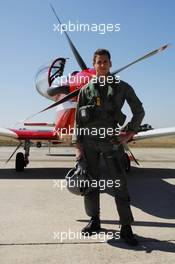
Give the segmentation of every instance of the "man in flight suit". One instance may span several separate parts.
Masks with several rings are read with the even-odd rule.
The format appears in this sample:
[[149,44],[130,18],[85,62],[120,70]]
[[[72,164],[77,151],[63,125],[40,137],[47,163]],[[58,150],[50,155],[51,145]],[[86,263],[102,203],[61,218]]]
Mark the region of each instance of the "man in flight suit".
[[[81,89],[79,94],[76,115],[76,128],[81,129],[81,133],[77,133],[76,138],[76,159],[78,160],[84,157],[87,159],[88,171],[92,178],[98,182],[100,179],[100,171],[99,166],[101,153],[103,155],[108,171],[108,175],[106,175],[106,180],[111,178],[114,182],[117,178],[120,182],[120,187],[112,186],[111,190],[115,199],[121,225],[120,236],[129,244],[135,247],[138,243],[132,232],[131,225],[134,221],[130,206],[125,172],[123,144],[129,141],[137,132],[144,116],[144,110],[140,101],[136,95],[132,87],[128,84],[120,80],[120,82],[113,76],[109,72],[111,65],[111,57],[109,51],[104,49],[98,49],[94,54],[93,61],[93,65],[96,72],[96,80],[92,79],[85,87]],[[91,235],[95,232],[99,232],[100,228],[100,207],[99,196],[100,192],[99,187],[94,188],[84,196],[84,202],[87,215],[91,217],[91,219],[87,226],[82,229],[82,233],[85,234]],[[128,124],[126,132],[122,134],[122,136],[115,133],[118,129],[118,125],[123,125],[127,117],[121,112],[125,99],[129,105],[133,115],[131,120]],[[105,134],[102,138],[100,131],[103,130]],[[99,79],[104,80],[103,84]],[[84,128],[84,134],[82,132]],[[89,131],[87,134],[87,128]],[[96,134],[94,132],[96,128]]]

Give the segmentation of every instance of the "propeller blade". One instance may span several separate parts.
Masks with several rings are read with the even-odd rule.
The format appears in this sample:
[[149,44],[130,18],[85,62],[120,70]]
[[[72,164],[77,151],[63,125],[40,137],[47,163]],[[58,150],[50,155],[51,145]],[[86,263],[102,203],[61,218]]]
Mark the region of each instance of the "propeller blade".
[[78,95],[80,90],[78,89],[70,93],[64,97],[60,100],[54,103],[48,107],[44,109],[37,113],[38,114],[48,110],[67,101]]
[[114,75],[120,72],[134,64],[138,62],[148,58],[158,53],[159,52],[163,51],[164,50],[170,46],[170,44],[167,44],[163,46],[151,52],[150,52],[136,60],[121,68],[117,70],[112,72],[111,74]]
[[23,120],[22,120],[14,125],[15,126],[25,122],[30,119],[31,119],[39,114],[44,112],[52,108],[65,102],[78,95],[79,94],[79,90],[76,90],[72,92],[67,95],[60,100],[54,103],[48,107],[36,113],[29,116]]
[[[65,35],[68,41],[70,47],[77,61],[77,62],[82,70],[88,69],[87,68],[87,67],[85,63],[79,53],[74,45],[71,40],[66,31],[64,30]],[[61,26],[62,24],[54,8],[50,2],[50,6],[59,23]]]
[[34,114],[29,116],[23,120],[15,124],[15,126],[21,123],[23,123],[32,118],[43,112],[44,112],[52,108],[65,102],[73,98],[74,97],[76,97],[79,93],[79,89],[76,90],[70,93],[58,101],[54,103],[46,108]]

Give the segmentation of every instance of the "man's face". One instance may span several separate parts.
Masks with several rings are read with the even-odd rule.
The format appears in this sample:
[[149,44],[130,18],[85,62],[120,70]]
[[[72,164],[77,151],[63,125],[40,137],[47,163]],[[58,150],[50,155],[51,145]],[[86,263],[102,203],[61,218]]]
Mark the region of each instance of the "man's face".
[[111,62],[108,57],[107,55],[97,55],[95,59],[95,62],[93,64],[94,68],[96,71],[96,75],[99,76],[106,76],[109,72],[111,66],[112,66]]

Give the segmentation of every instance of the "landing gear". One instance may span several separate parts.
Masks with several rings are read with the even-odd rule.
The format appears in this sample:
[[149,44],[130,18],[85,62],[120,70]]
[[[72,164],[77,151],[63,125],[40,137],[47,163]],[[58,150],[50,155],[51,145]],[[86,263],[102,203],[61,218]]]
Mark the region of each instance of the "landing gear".
[[18,152],[16,156],[15,168],[17,172],[20,172],[24,170],[24,166],[25,168],[29,163],[28,156],[29,158],[30,145],[30,141],[28,140],[26,140],[24,144],[24,148],[25,152],[24,155],[22,152]]
[[130,171],[131,167],[131,162],[129,157],[127,153],[126,154],[125,152],[124,157],[125,171],[128,172]]

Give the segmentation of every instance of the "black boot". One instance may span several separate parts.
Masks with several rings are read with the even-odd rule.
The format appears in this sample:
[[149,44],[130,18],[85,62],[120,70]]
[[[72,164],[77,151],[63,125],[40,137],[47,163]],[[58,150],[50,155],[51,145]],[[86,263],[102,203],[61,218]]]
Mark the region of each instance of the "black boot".
[[81,233],[85,236],[90,236],[94,234],[99,232],[101,228],[100,221],[99,217],[92,217],[88,224],[82,229]]
[[130,225],[122,225],[121,228],[120,233],[120,237],[124,239],[127,244],[131,246],[136,246],[138,245],[138,241],[137,240],[134,236],[133,231],[132,233],[132,229]]

